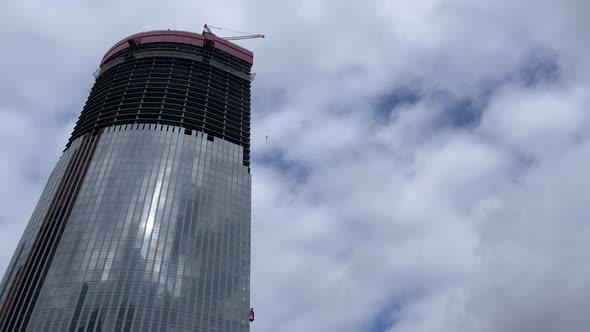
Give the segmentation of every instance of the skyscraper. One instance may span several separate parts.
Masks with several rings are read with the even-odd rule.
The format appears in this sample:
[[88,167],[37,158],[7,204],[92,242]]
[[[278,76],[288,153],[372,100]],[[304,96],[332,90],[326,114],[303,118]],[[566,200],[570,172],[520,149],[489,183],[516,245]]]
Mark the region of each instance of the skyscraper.
[[209,33],[199,34],[177,31],[153,31],[130,36],[116,44],[105,54],[95,75],[96,81],[64,151],[50,177],[0,284],[0,331],[248,331],[250,250],[250,88],[253,53]]

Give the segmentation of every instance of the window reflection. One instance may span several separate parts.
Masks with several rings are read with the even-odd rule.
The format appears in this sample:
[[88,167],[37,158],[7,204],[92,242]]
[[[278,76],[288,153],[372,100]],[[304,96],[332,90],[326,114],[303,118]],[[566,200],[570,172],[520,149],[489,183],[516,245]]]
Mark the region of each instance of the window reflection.
[[[242,323],[249,308],[250,178],[247,168],[242,163],[242,147],[217,139],[211,141],[201,134],[185,135],[180,128],[162,128],[153,125],[150,129],[138,127],[121,131],[114,129],[103,133],[54,259],[55,266],[50,269],[44,287],[52,290],[42,292],[32,318],[30,327],[45,330],[41,324],[48,321],[65,321],[64,332],[74,325],[74,331],[100,322],[104,330],[127,328],[140,331],[151,327],[156,329],[154,321],[164,324],[162,328],[174,327],[178,330],[200,330],[206,324],[225,331],[225,326],[231,326],[230,331],[247,330],[248,325]],[[75,323],[74,316],[82,289],[86,283],[87,289]]]

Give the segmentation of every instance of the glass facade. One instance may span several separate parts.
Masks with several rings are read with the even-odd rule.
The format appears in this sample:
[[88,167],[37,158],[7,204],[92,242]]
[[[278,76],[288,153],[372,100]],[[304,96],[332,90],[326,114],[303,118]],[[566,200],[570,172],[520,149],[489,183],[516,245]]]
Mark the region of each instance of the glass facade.
[[[63,155],[51,175],[0,285],[0,331],[210,331],[237,332],[249,331],[250,285],[250,233],[251,179],[249,165],[250,92],[248,50],[232,51],[246,61],[220,50],[227,46],[227,42],[218,40],[220,47],[198,34],[165,31],[144,33],[144,46],[127,49],[124,43],[118,43],[101,65],[102,73],[94,87]],[[200,55],[181,55],[171,52],[171,48]],[[188,37],[193,38],[190,45],[183,45]],[[226,66],[218,60],[228,58]],[[140,41],[136,37],[129,47]]]
[[0,304],[4,303],[8,295],[9,289],[8,285],[12,284],[16,276],[19,267],[23,265],[31,250],[34,237],[39,233],[39,229],[43,218],[46,214],[55,195],[60,181],[64,176],[67,165],[71,161],[73,152],[79,148],[79,140],[71,148],[65,151],[51,174],[49,179],[41,196],[19,243],[12,259],[8,266],[0,287]]
[[202,133],[184,134],[184,128],[162,125],[136,125],[113,126],[102,133],[90,165],[28,324],[27,331],[248,331],[250,246],[250,174],[242,162],[243,147],[216,138],[212,141]]

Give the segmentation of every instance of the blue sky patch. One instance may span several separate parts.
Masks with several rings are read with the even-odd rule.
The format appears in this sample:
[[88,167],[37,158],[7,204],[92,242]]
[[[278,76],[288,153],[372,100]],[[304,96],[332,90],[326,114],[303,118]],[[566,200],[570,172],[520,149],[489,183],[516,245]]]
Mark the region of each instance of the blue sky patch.
[[374,108],[376,114],[379,120],[384,121],[389,120],[394,110],[398,107],[406,105],[411,105],[417,103],[420,99],[420,95],[419,91],[407,87],[403,88],[394,89],[392,92],[379,96],[376,100]]
[[280,152],[273,152],[257,157],[253,157],[253,163],[266,165],[279,170],[287,175],[298,183],[305,181],[309,175],[311,169],[305,165],[301,162],[294,160],[290,160],[285,158],[284,154]]
[[532,87],[541,84],[549,84],[557,82],[560,78],[560,71],[558,54],[551,49],[539,47],[531,51],[525,59],[522,66],[516,75],[519,81],[522,81],[525,86]]
[[398,301],[394,301],[380,310],[370,323],[368,327],[367,331],[372,332],[384,332],[388,330],[397,323],[397,317],[402,308],[402,303]]
[[479,125],[485,104],[484,103],[473,98],[462,98],[454,100],[446,107],[443,110],[443,114],[444,122],[455,128],[471,128]]

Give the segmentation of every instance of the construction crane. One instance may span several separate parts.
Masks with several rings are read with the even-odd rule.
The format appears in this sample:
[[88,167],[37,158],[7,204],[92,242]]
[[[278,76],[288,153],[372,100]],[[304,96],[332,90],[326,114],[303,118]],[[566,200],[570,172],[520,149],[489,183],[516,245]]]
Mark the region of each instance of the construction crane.
[[238,33],[245,34],[241,36],[219,37],[225,40],[231,41],[234,40],[252,39],[261,38],[265,38],[265,35],[261,34],[252,34],[245,32],[238,31],[226,29],[219,27],[208,25],[209,24],[204,24],[204,28],[203,33],[207,32],[214,35],[211,30],[211,28],[216,29],[228,31]]

